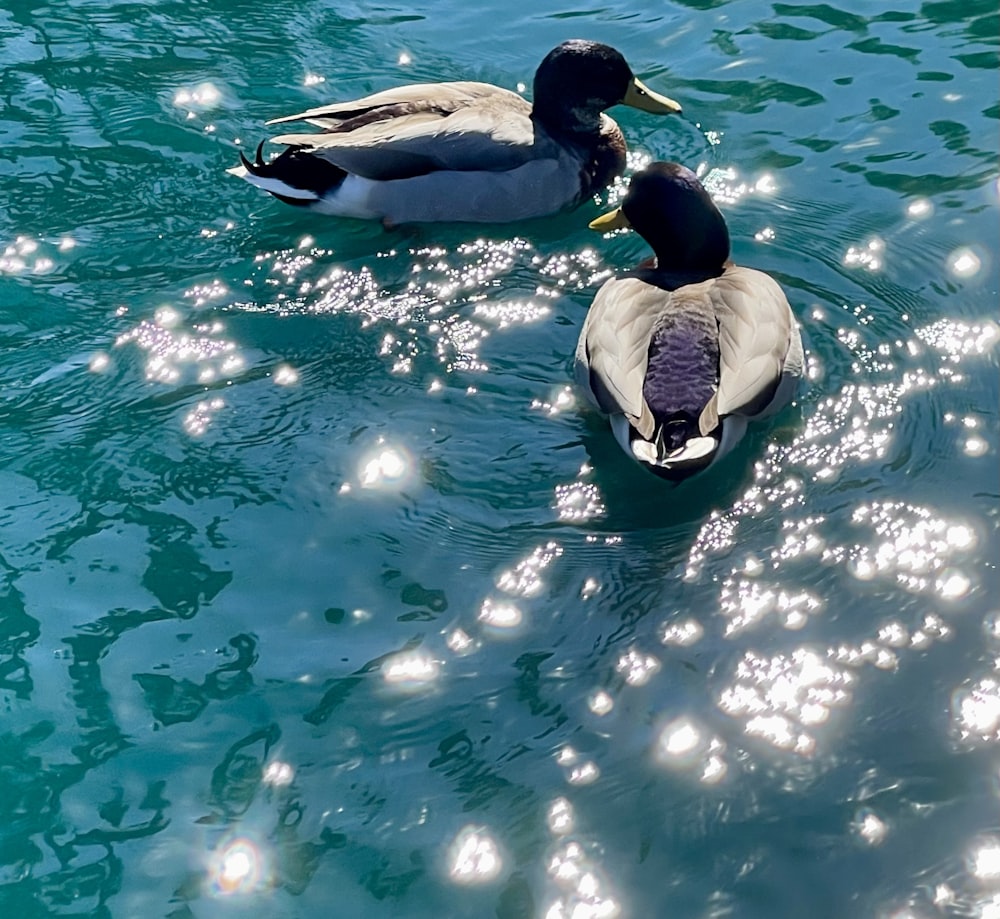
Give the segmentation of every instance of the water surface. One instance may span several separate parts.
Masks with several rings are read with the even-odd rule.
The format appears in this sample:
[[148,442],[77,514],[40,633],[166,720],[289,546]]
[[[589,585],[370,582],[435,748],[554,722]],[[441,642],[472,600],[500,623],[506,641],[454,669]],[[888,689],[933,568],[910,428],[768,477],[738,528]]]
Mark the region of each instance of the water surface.
[[[877,14],[868,3],[669,2],[603,6],[433,4],[16,1],[1,11],[0,328],[6,358],[0,446],[0,693],[0,905],[9,916],[540,917],[910,917],[1000,915],[1000,605],[998,599],[998,15],[993,2],[911,2]],[[632,466],[570,385],[573,348],[590,299],[609,274],[646,254],[635,234],[600,238],[585,226],[622,188],[572,214],[511,226],[382,228],[302,214],[230,178],[224,170],[265,135],[264,119],[414,80],[483,79],[519,89],[551,46],[576,35],[617,45],[644,81],[684,103],[682,120],[614,110],[632,146],[630,170],[655,157],[696,166],[728,217],[737,260],[771,272],[785,287],[806,337],[810,380],[797,404],[698,483],[674,489]]]

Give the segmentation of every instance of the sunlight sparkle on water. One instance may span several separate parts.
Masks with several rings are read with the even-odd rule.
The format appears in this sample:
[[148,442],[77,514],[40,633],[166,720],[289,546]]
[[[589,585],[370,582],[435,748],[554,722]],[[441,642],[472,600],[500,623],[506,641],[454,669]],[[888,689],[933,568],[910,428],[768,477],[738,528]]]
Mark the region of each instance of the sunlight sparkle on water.
[[551,396],[549,400],[533,399],[531,405],[531,409],[540,410],[551,416],[554,416],[568,409],[572,409],[576,404],[576,397],[571,387],[566,386],[558,388]]
[[[595,285],[609,277],[611,272],[601,261],[598,253],[594,249],[586,248],[575,253],[562,253],[550,256],[539,265],[538,270],[543,276],[555,280],[555,289],[549,289],[549,295],[558,295],[559,291],[566,288],[579,290]],[[545,294],[545,288],[538,288],[536,293]]]
[[[38,240],[26,235],[18,235],[12,243],[5,246],[0,253],[0,274],[16,275],[30,270],[34,275],[50,273],[56,266],[56,260],[49,255],[39,251],[43,245],[48,248],[52,243],[46,240]],[[69,237],[65,237],[56,244],[58,252],[63,253],[73,248],[76,242]]]
[[225,405],[224,399],[217,397],[198,402],[188,413],[182,422],[185,430],[191,437],[199,437],[205,434],[213,418]]
[[[975,534],[968,526],[935,517],[928,509],[899,502],[875,502],[857,507],[852,516],[852,523],[865,525],[871,529],[873,538],[855,547],[848,554],[848,569],[858,580],[869,581],[879,576],[890,577],[910,592],[936,591],[945,600],[958,600],[969,591],[971,584],[967,576],[951,564],[953,555],[967,550],[975,545]],[[823,557],[831,558],[840,554],[837,550],[827,549]]]
[[294,768],[288,763],[276,760],[269,762],[265,769],[262,778],[263,782],[274,787],[285,787],[291,784],[294,779],[295,773]]
[[526,325],[538,322],[546,318],[551,312],[550,307],[544,304],[538,304],[531,300],[507,300],[503,301],[493,301],[476,304],[473,311],[474,315],[486,319],[501,329],[517,325]]
[[471,636],[461,628],[455,628],[446,636],[446,646],[454,653],[460,655],[468,654],[475,649],[475,643]]
[[[391,356],[398,372],[404,372],[414,353],[425,349],[426,341],[417,331],[423,329],[430,335],[435,356],[442,362],[446,371],[487,369],[478,354],[483,339],[490,333],[483,324],[491,315],[499,325],[529,322],[540,318],[549,308],[532,301],[483,305],[484,292],[496,279],[532,257],[532,246],[524,239],[514,238],[499,242],[481,239],[458,246],[453,252],[441,246],[411,248],[411,279],[398,294],[385,290],[367,265],[354,272],[339,265],[313,282],[322,294],[303,308],[310,313],[350,312],[362,315],[364,328],[382,322],[393,323],[396,352]],[[309,269],[309,261],[297,262],[296,274]],[[291,310],[291,300],[271,309]],[[472,304],[476,306],[464,311],[454,308]],[[290,276],[285,279],[285,284],[299,283]],[[279,274],[277,263],[272,273]],[[267,280],[281,282],[281,277]]]
[[497,630],[509,630],[514,629],[521,625],[524,617],[522,612],[515,604],[495,601],[491,598],[485,598],[478,614],[478,620],[485,625]]
[[972,686],[957,689],[952,696],[952,723],[961,741],[980,742],[994,743],[1000,739],[1000,681],[994,677],[984,677]]
[[567,776],[567,781],[572,785],[580,786],[592,784],[598,780],[600,776],[600,770],[595,762],[588,760],[571,767]]
[[555,851],[547,866],[547,875],[560,893],[544,914],[544,919],[614,919],[621,914],[620,904],[606,892],[607,885],[597,864],[587,854],[581,844],[572,840]]
[[154,320],[156,324],[162,328],[167,329],[175,327],[180,321],[180,315],[178,311],[172,307],[168,306],[162,306],[157,309],[154,314]]
[[953,251],[948,257],[947,262],[949,270],[954,276],[963,279],[974,277],[982,269],[983,260],[972,247],[962,247]]
[[914,330],[917,337],[927,345],[955,362],[962,357],[974,355],[982,355],[993,349],[1000,337],[1000,327],[994,322],[989,320],[973,323],[958,320],[942,319],[927,326]]
[[174,96],[174,105],[180,107],[207,110],[213,108],[218,105],[222,97],[221,91],[212,82],[202,82],[196,86],[179,89]]
[[960,572],[946,570],[935,582],[935,587],[939,595],[946,600],[956,600],[962,598],[969,592],[971,585],[970,579]]
[[250,893],[260,888],[264,882],[266,875],[265,859],[258,848],[251,840],[241,837],[229,841],[210,856],[208,871],[209,882],[214,893],[225,896]]
[[111,357],[105,352],[96,352],[90,359],[88,363],[88,369],[93,373],[103,373],[111,366]]
[[726,776],[728,772],[728,767],[725,761],[721,756],[712,754],[707,757],[703,763],[700,780],[703,784],[710,785],[714,785],[720,783]]
[[468,825],[460,831],[449,847],[449,875],[454,882],[464,885],[476,885],[490,882],[496,879],[503,869],[503,858],[496,842],[484,827]]
[[889,827],[871,808],[862,808],[856,815],[852,827],[854,831],[863,841],[872,846],[876,846],[882,843],[888,835]]
[[735,204],[746,195],[749,189],[746,183],[737,181],[737,171],[731,167],[716,167],[709,170],[701,180],[702,184],[716,202],[727,204]]
[[774,194],[777,190],[777,186],[773,176],[766,173],[757,180],[754,186],[754,192],[761,194]]
[[555,758],[558,764],[562,766],[570,766],[579,761],[579,753],[571,746],[567,744],[559,748],[555,754]]
[[776,747],[808,756],[815,748],[815,738],[805,728],[825,723],[832,708],[845,707],[851,700],[854,677],[851,673],[834,667],[813,650],[799,647],[789,655],[780,654],[768,659],[752,651],[747,651],[737,667],[734,680],[720,695],[718,703],[720,709],[730,716],[745,719],[745,733],[763,738]]
[[656,657],[633,648],[622,655],[616,663],[616,671],[623,676],[627,684],[633,686],[641,686],[646,684],[661,667],[660,661]]
[[963,443],[962,448],[964,453],[971,457],[980,457],[986,454],[989,449],[989,445],[987,441],[978,436],[974,435],[966,439]]
[[660,636],[660,640],[665,645],[686,647],[694,644],[704,636],[704,627],[696,619],[688,619],[678,622],[669,623],[663,627]]
[[702,744],[701,732],[688,718],[681,718],[667,724],[661,732],[658,743],[658,758],[662,761],[675,761],[687,758],[696,753]]
[[653,750],[653,757],[657,763],[668,768],[695,773],[703,784],[710,785],[718,784],[727,776],[728,768],[724,756],[726,745],[720,738],[711,736],[688,717],[682,716],[667,722],[659,732]]
[[936,885],[932,897],[932,903],[940,909],[950,906],[955,902],[956,895],[954,890],[947,884],[942,883]]
[[932,201],[927,198],[917,198],[910,202],[906,209],[906,215],[912,219],[925,219],[933,215],[934,211],[934,206]]
[[281,386],[289,386],[293,385],[299,381],[299,372],[287,364],[282,364],[275,368],[272,379],[275,384]]
[[609,714],[614,709],[614,701],[610,694],[603,690],[599,690],[592,693],[588,697],[588,707],[595,715],[602,716]]
[[575,820],[572,804],[565,797],[559,797],[552,802],[547,811],[546,819],[549,830],[556,835],[565,835],[573,831]]
[[404,688],[418,689],[433,683],[440,674],[440,664],[425,653],[415,652],[402,652],[390,658],[386,663],[383,670],[384,679],[386,683]]
[[971,874],[981,881],[995,881],[1000,880],[1000,840],[989,838],[983,840],[979,846],[970,853],[969,860],[969,869]]
[[360,483],[363,488],[373,488],[396,485],[400,484],[409,471],[410,467],[407,455],[398,449],[382,447],[375,454],[364,459],[360,467],[359,478]]
[[567,522],[581,523],[604,515],[606,510],[601,493],[594,483],[575,482],[570,484],[557,485],[555,489],[555,506],[560,520]]
[[544,584],[539,574],[564,552],[558,543],[551,541],[543,546],[536,547],[528,557],[517,563],[514,568],[503,571],[497,578],[497,588],[513,596],[525,597],[536,596],[542,589]]
[[204,383],[206,375],[211,378],[235,367],[231,362],[235,356],[235,342],[209,337],[218,331],[213,328],[206,334],[197,336],[172,328],[179,323],[179,314],[171,307],[162,307],[156,311],[155,321],[143,320],[133,329],[119,336],[115,342],[116,349],[132,342],[147,354],[145,375],[148,380],[169,384],[181,382],[186,374]]
[[881,269],[883,264],[884,241],[875,236],[863,246],[852,246],[848,248],[843,260],[843,264],[848,267],[862,267],[870,271],[877,271]]

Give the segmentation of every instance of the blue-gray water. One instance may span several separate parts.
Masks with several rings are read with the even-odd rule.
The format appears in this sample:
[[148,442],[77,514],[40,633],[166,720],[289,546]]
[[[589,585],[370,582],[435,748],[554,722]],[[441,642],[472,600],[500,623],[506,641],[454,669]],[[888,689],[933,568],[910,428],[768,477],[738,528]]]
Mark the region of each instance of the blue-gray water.
[[[998,597],[998,15],[995,1],[813,4],[726,2],[427,3],[9,0],[0,11],[0,320],[5,372],[0,397],[0,915],[15,917],[423,917],[915,919],[1000,916],[1000,601]],[[736,259],[771,272],[785,286],[806,337],[811,379],[798,404],[697,485],[674,490],[630,464],[569,384],[573,348],[591,296],[610,272],[645,255],[634,234],[603,239],[585,228],[600,206],[517,226],[382,228],[297,212],[224,174],[272,117],[412,80],[486,79],[515,89],[556,42],[579,35],[620,47],[643,80],[686,106],[683,119],[616,109],[635,157],[677,159],[700,169],[730,220]]]

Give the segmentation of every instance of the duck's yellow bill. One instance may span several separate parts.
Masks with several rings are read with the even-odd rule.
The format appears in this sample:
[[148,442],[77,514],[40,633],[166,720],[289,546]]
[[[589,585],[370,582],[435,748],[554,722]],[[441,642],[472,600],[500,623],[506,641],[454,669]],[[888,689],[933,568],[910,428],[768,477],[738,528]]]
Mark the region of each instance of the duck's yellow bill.
[[609,232],[618,229],[624,229],[632,227],[621,208],[617,208],[600,216],[589,223],[590,229],[602,232]]
[[637,78],[633,77],[628,87],[622,103],[644,111],[659,114],[676,114],[682,111],[681,104],[648,88]]

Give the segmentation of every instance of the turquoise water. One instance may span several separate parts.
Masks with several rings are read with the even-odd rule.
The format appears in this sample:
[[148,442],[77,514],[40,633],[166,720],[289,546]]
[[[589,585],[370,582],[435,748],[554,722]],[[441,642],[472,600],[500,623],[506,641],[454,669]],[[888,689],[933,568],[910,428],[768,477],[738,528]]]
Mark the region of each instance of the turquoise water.
[[[869,917],[904,919],[1000,915],[1000,601],[998,597],[998,17],[995,2],[908,2],[874,15],[875,5],[736,2],[433,4],[9,1],[0,12],[0,331],[5,351],[0,450],[0,733],[0,915],[9,916],[219,917]],[[555,43],[579,35],[618,46],[644,81],[686,106],[674,120],[617,108],[634,159],[671,158],[698,167],[729,218],[736,258],[780,279],[804,328],[811,378],[798,403],[709,476],[676,490],[631,465],[569,384],[575,339],[598,284],[646,252],[634,234],[603,239],[585,228],[600,206],[518,226],[382,228],[297,212],[224,174],[274,116],[412,80],[486,79],[515,89]]]

